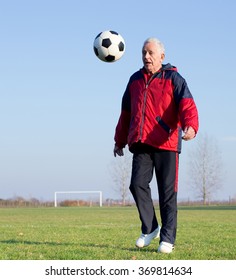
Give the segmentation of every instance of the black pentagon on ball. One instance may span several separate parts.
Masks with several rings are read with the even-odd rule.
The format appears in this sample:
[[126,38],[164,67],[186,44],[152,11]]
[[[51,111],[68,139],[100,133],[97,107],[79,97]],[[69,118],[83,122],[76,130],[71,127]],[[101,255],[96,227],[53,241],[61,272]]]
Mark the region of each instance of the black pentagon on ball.
[[120,42],[118,46],[119,50],[120,51],[124,51],[124,49],[125,47],[123,42]]
[[98,51],[96,47],[94,47],[94,52],[96,55],[97,57],[99,55]]
[[102,33],[101,31],[95,38],[95,41]]
[[115,35],[119,35],[117,32],[113,31],[110,30],[110,33]]
[[115,56],[109,55],[105,57],[105,60],[108,62],[113,62],[115,60]]
[[104,39],[102,41],[102,46],[106,48],[110,48],[108,47],[112,45],[112,44],[111,40],[108,38]]

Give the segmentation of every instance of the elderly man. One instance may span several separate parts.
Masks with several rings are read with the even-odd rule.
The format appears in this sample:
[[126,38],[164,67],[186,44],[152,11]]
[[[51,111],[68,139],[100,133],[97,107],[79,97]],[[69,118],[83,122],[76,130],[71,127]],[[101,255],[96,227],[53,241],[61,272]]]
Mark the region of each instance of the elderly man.
[[[160,240],[158,252],[167,253],[171,253],[174,247],[176,238],[177,218],[177,200],[179,155],[181,151],[181,145],[182,139],[187,141],[194,138],[198,130],[198,113],[196,105],[185,80],[177,71],[176,67],[169,64],[162,64],[165,57],[165,50],[163,45],[157,38],[149,38],[143,43],[142,52],[143,67],[131,76],[128,83],[122,99],[122,108],[115,133],[115,138],[114,155],[122,156],[124,147],[128,144],[130,150],[133,154],[132,172],[131,177],[130,190],[136,203],[141,223],[141,234],[136,242],[136,246],[140,248],[148,246],[153,239],[160,236]],[[158,187],[161,222],[161,227],[158,222],[156,216],[149,185],[153,177],[154,169]]]

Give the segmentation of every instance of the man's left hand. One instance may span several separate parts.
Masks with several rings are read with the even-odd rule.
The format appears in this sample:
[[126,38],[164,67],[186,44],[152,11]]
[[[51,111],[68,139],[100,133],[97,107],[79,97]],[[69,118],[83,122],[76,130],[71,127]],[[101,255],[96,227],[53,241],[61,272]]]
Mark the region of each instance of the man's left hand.
[[187,126],[184,130],[184,136],[183,134],[182,139],[186,141],[190,140],[194,138],[196,134],[194,129],[190,126],[188,128]]

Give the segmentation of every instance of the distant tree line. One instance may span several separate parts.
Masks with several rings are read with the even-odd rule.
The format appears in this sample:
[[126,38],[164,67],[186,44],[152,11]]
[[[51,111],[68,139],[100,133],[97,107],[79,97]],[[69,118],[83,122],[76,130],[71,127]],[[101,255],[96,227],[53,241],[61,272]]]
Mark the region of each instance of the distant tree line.
[[0,207],[50,207],[54,205],[53,201],[44,202],[39,200],[35,198],[26,199],[22,197],[18,196],[13,198],[7,199],[1,199],[0,197]]
[[[44,207],[54,207],[54,201],[41,201],[35,198],[28,199],[28,200],[21,197],[17,197],[9,199],[0,199],[0,208],[15,208],[19,207],[23,208]],[[99,202],[86,200],[67,200],[60,201],[58,204],[59,207],[94,207],[99,206]],[[103,206],[110,207],[116,207],[118,206],[122,207],[133,206],[135,202],[131,201],[127,201],[124,206],[122,199],[115,199],[109,198],[103,201]],[[236,205],[236,197],[229,197],[228,201],[211,201],[210,205]],[[180,201],[177,205],[186,206],[192,206],[203,205],[202,200],[188,200],[186,201]],[[156,199],[153,206],[158,207],[159,203]]]

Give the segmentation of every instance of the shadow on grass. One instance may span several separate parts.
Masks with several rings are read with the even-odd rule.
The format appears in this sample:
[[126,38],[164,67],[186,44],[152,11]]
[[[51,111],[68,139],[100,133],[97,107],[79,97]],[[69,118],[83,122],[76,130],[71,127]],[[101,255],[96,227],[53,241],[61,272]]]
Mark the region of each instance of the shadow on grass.
[[57,246],[74,245],[74,243],[70,243],[66,242],[68,243],[62,242],[64,243],[56,242],[50,242],[44,241],[46,242],[32,241],[23,241],[11,239],[9,240],[4,240],[0,241],[0,243],[5,244],[18,244],[35,245],[44,245]]
[[151,246],[143,248],[132,247],[132,248],[122,246],[120,247],[113,245],[114,246],[110,245],[99,244],[95,244],[89,243],[91,244],[79,244],[80,247],[91,248],[107,249],[111,249],[112,248],[121,250],[125,251],[134,252],[146,252],[150,253],[157,252],[157,248],[151,248]]
[[2,240],[1,239],[0,244],[17,245],[17,244],[22,245],[39,245],[58,246],[73,246],[77,245],[78,247],[85,248],[90,248],[95,249],[93,248],[104,249],[117,249],[128,252],[143,252],[153,253],[157,251],[156,248],[150,248],[152,247],[144,248],[140,249],[136,247],[129,248],[127,245],[127,247],[121,246],[118,247],[118,246],[107,244],[96,244],[92,243],[84,244],[79,243],[59,242],[52,242],[44,241],[46,242],[32,241],[23,241],[11,239],[7,240]]

